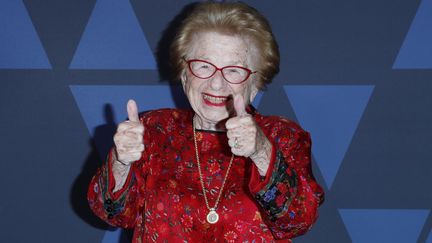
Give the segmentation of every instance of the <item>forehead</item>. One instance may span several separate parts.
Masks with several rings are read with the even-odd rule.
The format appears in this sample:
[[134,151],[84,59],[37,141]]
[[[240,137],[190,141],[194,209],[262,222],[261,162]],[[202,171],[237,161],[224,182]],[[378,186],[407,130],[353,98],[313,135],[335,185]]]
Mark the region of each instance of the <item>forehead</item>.
[[189,47],[188,56],[190,58],[197,58],[207,60],[213,62],[217,65],[246,64],[250,62],[248,62],[249,56],[249,49],[247,44],[245,40],[239,36],[231,36],[218,33],[214,32],[203,32],[197,34],[193,37]]

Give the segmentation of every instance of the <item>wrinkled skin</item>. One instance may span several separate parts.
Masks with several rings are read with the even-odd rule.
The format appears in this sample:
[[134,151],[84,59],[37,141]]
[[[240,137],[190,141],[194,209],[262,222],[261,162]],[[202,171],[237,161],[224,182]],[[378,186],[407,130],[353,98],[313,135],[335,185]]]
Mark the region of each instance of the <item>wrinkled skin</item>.
[[114,191],[120,190],[127,178],[128,173],[130,169],[130,165],[141,157],[141,154],[144,149],[144,143],[143,138],[144,130],[144,126],[140,123],[138,113],[138,108],[135,101],[129,99],[127,106],[128,120],[123,122],[119,124],[116,132],[114,136],[115,150],[114,156],[116,157],[113,164],[113,173],[116,183]]

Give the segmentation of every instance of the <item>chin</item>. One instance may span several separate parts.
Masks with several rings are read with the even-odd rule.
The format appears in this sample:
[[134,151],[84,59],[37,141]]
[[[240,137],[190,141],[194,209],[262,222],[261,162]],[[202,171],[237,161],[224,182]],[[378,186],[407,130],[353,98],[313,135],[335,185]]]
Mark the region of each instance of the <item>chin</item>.
[[228,114],[222,114],[224,115],[220,114],[222,115],[213,115],[205,116],[206,120],[216,123],[217,123],[226,119],[227,117],[228,119]]

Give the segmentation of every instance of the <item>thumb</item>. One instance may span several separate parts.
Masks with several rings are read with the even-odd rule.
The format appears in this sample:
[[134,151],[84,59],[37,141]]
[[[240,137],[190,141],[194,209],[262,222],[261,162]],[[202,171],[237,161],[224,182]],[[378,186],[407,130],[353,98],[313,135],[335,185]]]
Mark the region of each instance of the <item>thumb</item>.
[[238,116],[240,117],[245,115],[246,114],[245,105],[244,99],[242,95],[238,94],[234,96],[234,98],[233,102],[235,113],[236,111],[236,116]]
[[137,105],[135,101],[131,99],[130,99],[127,104],[127,108],[128,118],[130,121],[139,122],[138,111]]

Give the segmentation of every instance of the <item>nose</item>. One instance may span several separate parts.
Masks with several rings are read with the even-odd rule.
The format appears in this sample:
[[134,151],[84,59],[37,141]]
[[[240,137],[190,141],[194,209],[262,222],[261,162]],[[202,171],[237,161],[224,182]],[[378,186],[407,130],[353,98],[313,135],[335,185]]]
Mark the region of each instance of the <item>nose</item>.
[[210,85],[213,90],[220,90],[226,83],[224,79],[220,70],[218,70],[210,79]]

